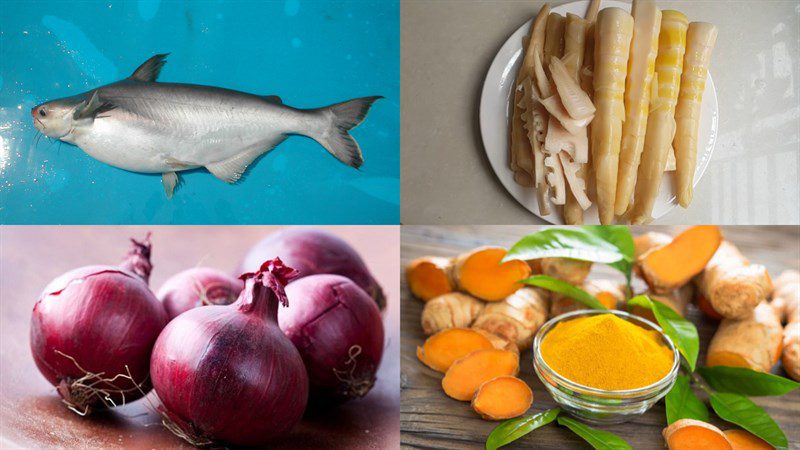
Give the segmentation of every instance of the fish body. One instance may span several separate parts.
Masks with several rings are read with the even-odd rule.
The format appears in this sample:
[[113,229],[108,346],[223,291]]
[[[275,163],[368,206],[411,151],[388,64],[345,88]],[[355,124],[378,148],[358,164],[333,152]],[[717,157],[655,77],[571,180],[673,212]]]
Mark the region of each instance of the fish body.
[[373,102],[381,97],[367,97],[317,109],[302,110],[283,105],[277,96],[260,96],[217,87],[157,82],[156,78],[164,64],[166,55],[156,55],[138,68],[131,77],[76,96],[44,103],[32,109],[35,126],[46,135],[76,145],[95,159],[118,168],[141,173],[161,173],[167,194],[170,198],[178,180],[178,171],[204,167],[221,180],[232,183],[238,180],[251,162],[291,135],[304,135],[316,140],[341,162],[357,168],[364,162],[359,146],[347,132],[363,120]]

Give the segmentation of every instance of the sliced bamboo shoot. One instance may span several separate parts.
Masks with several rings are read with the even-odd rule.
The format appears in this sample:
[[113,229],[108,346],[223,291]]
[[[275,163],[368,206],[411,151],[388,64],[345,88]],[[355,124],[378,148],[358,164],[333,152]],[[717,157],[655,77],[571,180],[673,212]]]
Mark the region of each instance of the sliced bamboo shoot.
[[676,128],[674,115],[677,102],[686,44],[686,36],[689,20],[679,11],[663,10],[659,40],[659,46],[655,69],[654,84],[651,95],[650,114],[647,123],[645,140],[641,163],[638,169],[631,219],[632,223],[643,224],[652,222],[652,211],[658,192]]
[[589,124],[594,116],[592,116],[582,119],[574,119],[569,115],[557,94],[552,96],[541,100],[542,105],[546,108],[548,113],[556,118],[569,133],[573,134],[577,134]]
[[593,116],[595,112],[595,108],[587,94],[582,90],[576,79],[571,75],[569,70],[559,58],[553,57],[550,64],[550,71],[560,99],[563,105],[571,118],[576,119],[585,119]]
[[[522,118],[523,107],[519,106],[523,99],[522,84],[524,80],[532,76],[533,70],[533,57],[537,43],[543,46],[544,26],[550,13],[550,4],[545,4],[541,9],[534,24],[531,28],[528,40],[528,45],[517,75],[515,86],[514,99],[512,106],[512,113],[510,140],[510,167],[515,173],[515,179],[530,181],[534,175],[534,164],[532,158],[532,147],[526,135]],[[535,27],[537,23],[541,23],[540,28]]]
[[676,125],[676,135],[674,139],[674,145],[677,174],[677,197],[680,205],[685,208],[691,203],[693,192],[693,180],[696,167],[698,140],[698,133],[701,103],[712,52],[717,36],[717,28],[713,25],[708,23],[692,22],[688,27],[686,48],[678,102],[675,113]]
[[564,150],[576,164],[582,164],[587,162],[588,158],[588,138],[585,131],[577,134],[571,134],[562,126],[558,120],[551,116],[548,123],[544,146],[545,152],[554,154]]
[[661,12],[652,0],[633,0],[632,12],[634,23],[633,38],[631,44],[631,52],[628,65],[628,74],[626,79],[625,102],[626,119],[623,125],[615,207],[615,215],[623,215],[628,208],[635,185],[637,170],[639,165],[644,144],[650,97],[650,86],[652,81],[658,49],[658,39],[661,21]]
[[570,193],[575,200],[577,207],[584,211],[592,204],[586,193],[586,187],[585,180],[578,175],[579,168],[585,165],[574,162],[565,151],[558,153],[561,162],[567,183],[570,187],[567,191],[567,199],[569,199]]
[[564,48],[565,17],[557,13],[550,13],[547,20],[545,35],[543,58],[543,65],[548,68],[551,57],[559,57],[563,56]]
[[629,52],[633,29],[633,17],[620,8],[607,8],[600,11],[595,28],[595,38],[594,103],[597,111],[591,127],[591,138],[590,142],[595,176],[597,202],[601,224],[608,224],[613,221],[619,156],[621,140],[622,125],[625,115],[623,99]]
[[566,182],[561,161],[557,154],[547,154],[545,157],[544,163],[547,169],[547,181],[552,193],[551,201],[557,205],[562,205],[565,203],[566,195]]
[[[566,224],[573,225],[583,224],[583,211],[591,204],[586,195],[586,176],[588,169],[588,129],[581,133],[583,139],[586,143],[586,159],[581,162],[571,162],[565,163],[565,158],[562,158],[562,164],[569,187],[564,208],[564,220]],[[563,61],[572,76],[581,83],[581,88],[584,88],[581,75],[583,67],[586,50],[587,31],[589,27],[589,21],[572,14],[567,14],[565,33],[565,48]],[[576,190],[582,196],[580,200],[575,195]],[[599,0],[592,2],[599,6]],[[572,159],[577,161],[576,157],[572,154]]]

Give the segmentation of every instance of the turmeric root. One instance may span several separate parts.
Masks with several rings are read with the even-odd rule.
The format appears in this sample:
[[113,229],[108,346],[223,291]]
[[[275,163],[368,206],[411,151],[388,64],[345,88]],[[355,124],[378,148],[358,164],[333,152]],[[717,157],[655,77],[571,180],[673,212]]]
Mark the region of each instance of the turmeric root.
[[[646,294],[652,299],[658,301],[669,307],[683,317],[685,317],[688,305],[694,294],[694,288],[692,284],[687,284],[667,294],[656,294],[649,292]],[[651,310],[637,306],[632,308],[631,312],[638,316],[654,322],[656,321],[654,314]]]
[[728,439],[732,446],[733,450],[772,450],[774,447],[767,443],[758,437],[745,430],[737,429],[725,430],[724,433]]
[[478,316],[473,324],[473,327],[502,337],[515,344],[520,351],[530,346],[534,335],[547,319],[548,303],[548,293],[544,290],[532,287],[525,287],[518,290],[501,302],[489,303]]
[[703,225],[689,228],[674,238],[669,244],[652,249],[641,256],[639,266],[642,275],[653,293],[667,293],[684,285],[703,270],[714,255],[723,239],[719,228],[715,226]]
[[[581,288],[598,299],[602,305],[609,309],[616,309],[618,304],[625,300],[625,290],[624,285],[607,279],[591,279],[584,282]],[[563,295],[557,294],[553,294],[553,298],[550,310],[551,317],[586,308],[583,304]]]
[[724,317],[717,312],[710,303],[706,297],[699,293],[696,298],[696,305],[701,312],[703,312],[706,317],[713,320],[718,321],[722,320]]
[[566,258],[556,257],[554,258],[542,258],[540,262],[543,275],[550,276],[576,286],[581,285],[586,279],[592,267],[592,262]]
[[455,287],[452,278],[452,269],[453,263],[450,258],[430,256],[414,259],[406,266],[406,281],[413,295],[421,300],[426,301],[439,296],[453,291]]
[[699,286],[700,292],[708,301],[714,310],[725,318],[734,319],[742,319],[748,317],[755,307],[768,298],[772,290],[772,283],[765,267],[761,265],[751,265],[733,244],[723,241],[699,278]]
[[428,301],[423,309],[421,317],[421,323],[423,330],[426,335],[430,335],[449,328],[464,328],[469,327],[484,308],[484,303],[468,295],[456,292],[438,296]]
[[800,321],[795,321],[790,323],[784,328],[783,344],[782,361],[784,369],[791,378],[800,382]]
[[488,301],[501,301],[523,286],[520,281],[530,276],[531,269],[527,262],[519,260],[512,260],[501,264],[500,262],[507,253],[506,249],[495,247],[483,247],[471,251],[456,258],[454,272],[458,286],[464,291],[480,299]]
[[793,270],[788,270],[781,273],[774,281],[774,289],[772,295],[771,305],[778,315],[782,322],[788,323],[800,321],[800,272]]
[[465,328],[450,328],[437,333],[427,339],[422,347],[417,346],[417,355],[419,360],[432,369],[444,373],[457,360],[476,350],[489,349],[495,348],[491,339],[484,333],[477,330]]
[[517,417],[527,412],[533,402],[533,393],[528,385],[520,379],[512,376],[499,376],[483,383],[479,388],[472,400],[471,407],[486,420],[503,420]]
[[443,390],[449,396],[457,400],[470,401],[482,384],[496,377],[506,375],[516,375],[519,368],[519,356],[514,352],[496,349],[486,349],[473,352],[455,361],[447,371],[442,381]]
[[764,372],[768,372],[777,361],[781,353],[782,341],[782,328],[777,316],[768,303],[762,302],[751,312],[749,317],[742,319],[724,319],[720,324],[709,345],[706,362],[706,366],[721,366],[742,367]]
[[716,427],[708,423],[692,419],[681,419],[676,421],[664,429],[662,433],[669,449],[670,450],[691,450],[695,449],[714,450],[733,450],[733,446],[724,433]]
[[637,260],[644,254],[653,249],[667,245],[672,241],[672,237],[663,233],[651,231],[635,237],[634,242],[635,249],[634,252],[634,259]]

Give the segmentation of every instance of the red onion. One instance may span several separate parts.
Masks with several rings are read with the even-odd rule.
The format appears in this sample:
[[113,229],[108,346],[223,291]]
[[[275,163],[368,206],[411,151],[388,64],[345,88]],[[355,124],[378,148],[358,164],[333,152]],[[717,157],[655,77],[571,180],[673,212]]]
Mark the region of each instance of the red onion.
[[340,402],[363,396],[372,388],[383,351],[384,341],[384,330],[379,310],[367,294],[351,280],[338,275],[312,275],[287,285],[287,295],[290,300],[290,307],[279,316],[280,327],[299,351],[307,370],[311,386],[311,398],[315,403]]
[[303,416],[308,397],[308,378],[301,358],[294,346],[278,328],[278,303],[288,304],[283,286],[297,274],[277,258],[263,264],[257,272],[242,274],[245,286],[237,301],[230,305],[213,305],[192,309],[178,316],[169,323],[156,342],[151,361],[151,376],[154,388],[162,403],[160,408],[168,428],[180,437],[195,445],[225,444],[242,445],[259,445],[288,432]]
[[118,405],[142,397],[151,388],[148,379],[150,356],[156,338],[167,322],[166,312],[146,284],[152,267],[149,260],[151,244],[148,236],[144,242],[133,241],[133,248],[120,267],[110,266],[88,266],[72,270],[60,276],[47,285],[33,309],[30,336],[31,348],[35,362],[41,373],[54,385],[68,407],[80,415],[89,414],[93,409]]
[[183,271],[169,278],[158,291],[157,296],[164,306],[170,319],[184,312],[199,306],[212,305],[225,305],[233,303],[237,298],[243,287],[243,283],[239,280],[222,271],[210,268],[198,267]]
[[289,228],[270,235],[255,245],[248,253],[240,266],[242,271],[255,270],[264,260],[278,256],[288,265],[296,269],[302,277],[318,274],[335,274],[349,278],[364,290],[377,304],[380,309],[385,308],[385,298],[382,288],[373,277],[357,252],[341,238],[323,230],[304,228]]

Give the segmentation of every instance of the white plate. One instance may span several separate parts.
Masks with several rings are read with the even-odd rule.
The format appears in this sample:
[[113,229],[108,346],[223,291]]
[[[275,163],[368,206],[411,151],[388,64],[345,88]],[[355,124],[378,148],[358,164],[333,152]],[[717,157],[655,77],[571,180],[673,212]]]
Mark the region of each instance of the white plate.
[[[535,190],[518,185],[513,178],[513,173],[509,167],[509,125],[512,112],[510,106],[517,71],[522,58],[522,41],[527,36],[533,19],[531,19],[510,36],[493,60],[486,77],[481,95],[480,110],[480,125],[485,151],[495,173],[509,193],[527,209],[550,223],[563,224],[562,208],[551,208],[552,212],[549,216],[540,216]],[[718,114],[717,98],[713,82],[709,73],[702,102],[698,142],[703,143],[698,150],[698,158],[694,181],[695,187],[706,169],[711,157],[717,136]],[[659,219],[677,205],[674,189],[673,173],[668,172],[663,179],[660,191],[652,215],[654,219]],[[553,8],[552,12],[563,14],[572,13],[583,17],[589,4],[589,0],[579,0]],[[597,209],[594,205],[584,212],[584,219],[587,224],[598,224]],[[603,1],[601,8],[610,7],[618,7],[630,12],[630,4],[617,1]]]

